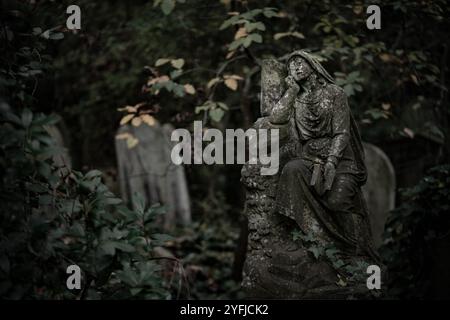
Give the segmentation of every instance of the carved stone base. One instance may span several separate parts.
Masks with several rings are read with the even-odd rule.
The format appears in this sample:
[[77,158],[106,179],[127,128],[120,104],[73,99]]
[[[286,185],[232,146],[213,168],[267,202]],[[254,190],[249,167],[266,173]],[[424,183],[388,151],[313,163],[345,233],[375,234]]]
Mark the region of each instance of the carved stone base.
[[[275,193],[279,176],[263,176],[259,174],[260,170],[260,165],[244,165],[242,172],[242,181],[246,187],[246,206],[245,210],[249,223],[248,249],[244,270],[242,285],[248,299],[359,299],[372,297],[364,282],[354,283],[346,283],[340,280],[338,272],[327,259],[317,259],[300,240],[294,240],[293,233],[298,227],[293,220],[274,212]],[[281,168],[292,155],[293,150],[289,144],[285,144],[280,151],[280,162]],[[318,234],[317,239],[323,239],[322,235]],[[304,214],[308,216],[306,209]],[[316,232],[320,233],[320,229]]]

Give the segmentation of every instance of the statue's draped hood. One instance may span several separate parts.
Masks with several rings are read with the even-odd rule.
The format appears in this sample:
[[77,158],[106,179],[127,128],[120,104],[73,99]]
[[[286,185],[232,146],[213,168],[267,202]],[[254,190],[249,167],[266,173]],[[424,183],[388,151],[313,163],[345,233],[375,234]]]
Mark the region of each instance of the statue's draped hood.
[[291,59],[297,56],[298,56],[306,60],[315,71],[327,81],[330,83],[334,83],[334,79],[333,78],[325,69],[318,60],[318,59],[311,54],[303,50],[298,50],[293,52],[287,56],[286,65],[287,67],[287,65]]

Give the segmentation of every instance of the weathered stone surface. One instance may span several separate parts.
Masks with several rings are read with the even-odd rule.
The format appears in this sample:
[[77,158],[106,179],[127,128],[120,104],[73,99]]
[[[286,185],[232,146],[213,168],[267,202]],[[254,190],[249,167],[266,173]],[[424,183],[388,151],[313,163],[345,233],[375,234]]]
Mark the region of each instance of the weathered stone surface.
[[[367,215],[367,210],[359,186],[355,198],[355,212],[351,215],[355,229],[350,225],[337,229],[337,233],[332,233],[328,222],[338,217],[331,207],[323,207],[316,201],[322,201],[320,190],[308,190],[308,197],[316,197],[316,200],[303,201],[303,209],[287,214],[279,214],[279,200],[280,192],[288,197],[303,197],[302,191],[292,184],[292,190],[283,186],[288,180],[279,181],[282,176],[293,181],[292,176],[282,173],[287,168],[286,164],[305,156],[303,150],[304,142],[300,143],[297,121],[303,117],[291,116],[296,112],[287,110],[287,104],[310,99],[312,103],[326,108],[324,112],[332,110],[335,99],[331,99],[327,94],[342,96],[340,89],[334,85],[332,79],[316,60],[310,62],[317,74],[311,78],[314,82],[311,91],[306,91],[301,98],[292,97],[299,89],[293,89],[295,85],[293,81],[286,78],[287,71],[283,64],[273,59],[263,62],[261,80],[262,93],[261,98],[261,114],[264,116],[256,121],[254,128],[280,128],[280,169],[278,175],[268,176],[260,175],[260,165],[244,164],[241,181],[246,188],[245,213],[248,219],[249,236],[247,258],[245,264],[242,285],[249,298],[301,299],[330,298],[359,298],[371,296],[365,282],[366,277],[365,266],[379,261],[376,254],[372,249],[370,224]],[[362,152],[361,142],[351,115],[348,126],[351,138],[349,142],[344,139],[338,143],[350,143],[355,152]],[[345,242],[345,232],[354,230],[357,241]],[[364,169],[364,164],[360,165],[362,156],[356,160],[358,167],[349,167],[349,170]],[[338,106],[346,109],[346,100],[341,99],[342,106]],[[315,90],[313,86],[324,87],[322,91]],[[301,190],[305,191],[310,186],[306,185]],[[273,113],[278,113],[277,117],[272,117]],[[299,171],[292,171],[296,176]],[[322,196],[329,196],[331,191]],[[360,181],[364,181],[363,174]],[[344,234],[340,239],[340,233]]]
[[191,222],[190,202],[183,165],[173,165],[170,156],[173,144],[170,140],[170,135],[173,129],[171,125],[158,125],[150,126],[143,124],[137,127],[131,126],[123,126],[119,128],[117,135],[128,133],[139,141],[134,147],[129,148],[125,139],[116,139],[116,152],[118,163],[118,172],[121,194],[124,200],[129,202],[135,192],[143,194],[149,204],[160,203],[166,207],[164,218],[164,228],[169,229],[178,224],[186,225]]
[[382,244],[382,236],[384,231],[384,227],[388,216],[389,211],[395,207],[395,196],[396,184],[394,168],[386,154],[379,148],[369,143],[364,143],[365,160],[368,174],[367,182],[362,189],[368,205],[374,243],[377,248]]
[[264,85],[261,89],[261,98],[260,111],[262,116],[266,116],[270,115],[275,104],[280,99],[286,88],[284,83],[284,79],[287,74],[285,66],[280,62],[275,59],[268,59],[263,62],[261,73],[261,81]]

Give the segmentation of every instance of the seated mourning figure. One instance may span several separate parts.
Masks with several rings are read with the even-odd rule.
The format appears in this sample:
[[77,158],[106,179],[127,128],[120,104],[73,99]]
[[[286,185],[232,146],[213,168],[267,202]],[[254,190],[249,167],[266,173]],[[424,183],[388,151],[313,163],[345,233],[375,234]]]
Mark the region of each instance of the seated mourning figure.
[[242,170],[242,181],[246,188],[246,205],[245,210],[249,223],[248,251],[244,269],[243,286],[249,298],[305,299],[312,298],[360,298],[372,295],[366,284],[368,265],[382,265],[373,247],[368,210],[361,191],[367,176],[361,139],[343,90],[335,84],[333,79],[313,55],[304,51],[295,51],[286,57],[283,62],[274,59],[264,60],[262,68],[261,118],[256,121],[253,128],[280,129],[280,169],[275,176],[260,176],[259,165],[245,164]]

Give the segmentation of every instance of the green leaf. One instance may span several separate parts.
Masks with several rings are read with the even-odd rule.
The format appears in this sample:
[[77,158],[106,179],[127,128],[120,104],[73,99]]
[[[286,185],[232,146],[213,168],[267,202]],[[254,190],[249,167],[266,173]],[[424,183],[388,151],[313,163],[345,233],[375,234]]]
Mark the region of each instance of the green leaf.
[[240,38],[236,40],[233,41],[229,46],[229,51],[231,51],[235,50],[241,45],[244,43],[244,39],[248,38],[246,37],[244,38]]
[[86,181],[87,180],[91,180],[96,177],[102,176],[102,172],[98,170],[93,170],[89,171],[85,176]]
[[262,41],[262,37],[261,35],[256,33],[253,33],[248,36],[249,37],[250,37],[252,41],[256,42],[257,43],[262,43],[263,39]]
[[143,289],[144,288],[131,288],[130,291],[131,295],[134,296],[135,296],[140,293]]
[[229,110],[228,106],[224,103],[222,102],[217,102],[217,106],[225,110]]
[[166,81],[162,83],[160,83],[166,90],[170,92],[174,89],[177,84],[170,80],[168,81]]
[[159,59],[155,62],[155,66],[158,67],[167,63],[172,59],[162,58],[161,58]]
[[36,117],[34,117],[32,124],[34,126],[43,127],[41,126],[47,125],[48,126],[53,125],[60,121],[60,117],[54,114],[49,115],[45,115],[41,114]]
[[222,30],[227,28],[233,24],[240,19],[240,15],[235,15],[228,19],[223,22],[219,29]]
[[69,231],[69,234],[73,236],[80,237],[80,238],[85,236],[85,232],[83,227],[82,227],[80,223],[76,222],[72,225],[72,226]]
[[315,258],[318,259],[321,255],[323,252],[323,248],[317,246],[313,246],[309,248],[308,251],[312,252]]
[[216,109],[212,109],[209,111],[209,115],[213,121],[218,122],[220,122],[223,117],[225,113],[223,109],[219,108],[214,108]]
[[106,241],[101,244],[99,248],[100,252],[104,254],[104,255],[108,255],[113,256],[115,255],[115,251],[116,247],[114,242],[112,241]]
[[118,198],[107,198],[106,200],[106,204],[111,205],[117,205],[122,203],[123,201],[122,199]]
[[349,97],[353,95],[354,94],[353,85],[351,84],[346,84],[343,89],[344,89],[345,92],[348,97],[349,95]]
[[174,68],[179,69],[180,69],[184,66],[185,62],[184,59],[180,59],[182,58],[178,59],[171,60],[171,64]]
[[176,96],[179,97],[183,97],[185,96],[185,92],[184,87],[183,85],[179,85],[175,86],[173,91]]
[[19,125],[19,126],[23,126],[23,121],[18,116],[11,112],[7,112],[6,115],[6,119],[10,122]]
[[114,242],[114,244],[115,248],[124,252],[126,252],[130,253],[135,251],[135,248],[131,245],[127,243],[121,242]]
[[166,208],[165,206],[161,206],[157,205],[159,206],[153,206],[148,209],[145,213],[144,223],[145,222],[151,221],[154,218],[159,215],[165,214],[166,212]]
[[265,10],[263,12],[264,16],[268,18],[271,18],[277,16],[277,11],[276,13],[275,9],[271,8],[269,9],[265,8]]
[[327,257],[329,258],[333,258],[335,255],[335,254],[339,252],[336,248],[328,248],[330,249],[326,249],[325,252]]
[[151,236],[152,239],[156,242],[155,245],[162,245],[166,242],[174,239],[170,236],[166,234],[160,234],[156,233]]
[[256,22],[254,23],[248,23],[245,27],[246,31],[249,33],[256,29],[256,30],[265,31],[266,29],[264,23],[260,22]]
[[145,199],[140,193],[136,192],[132,197],[132,201],[135,211],[141,215],[143,215],[145,208],[146,204]]
[[134,287],[138,285],[138,281],[136,273],[128,266],[126,266],[123,271],[121,271],[117,273],[117,277],[123,282],[128,285],[132,287]]
[[247,48],[251,45],[252,39],[252,38],[248,36],[244,38],[243,37],[243,41],[242,43],[245,48]]
[[195,114],[199,114],[202,111],[207,111],[209,108],[209,106],[204,106],[205,105],[201,106],[197,106],[195,109]]
[[64,34],[60,32],[56,32],[58,33],[51,33],[49,37],[49,39],[56,40],[60,40],[64,38]]
[[171,70],[170,76],[172,79],[176,79],[178,77],[182,74],[182,70],[173,70],[172,72]]
[[162,10],[165,15],[169,15],[173,10],[175,7],[175,0],[162,0],[161,7]]

